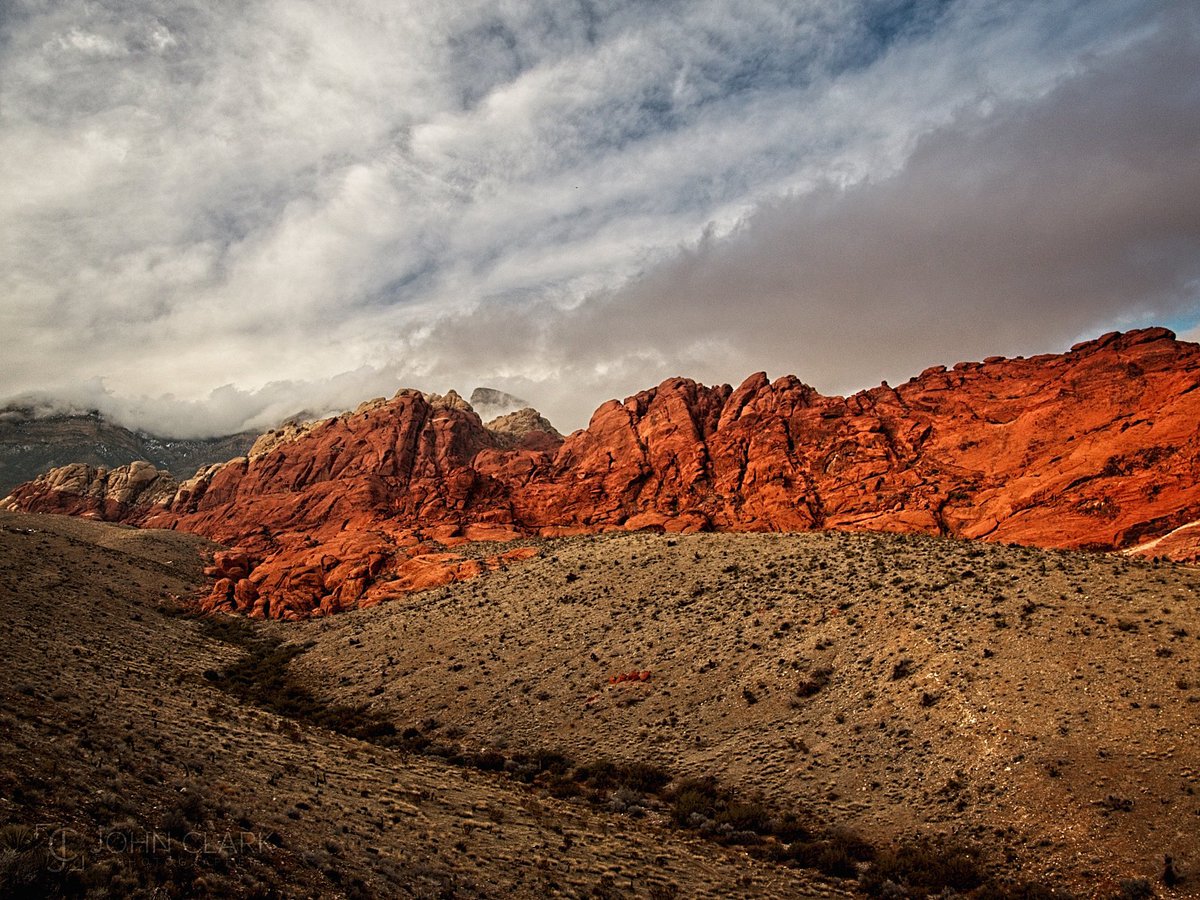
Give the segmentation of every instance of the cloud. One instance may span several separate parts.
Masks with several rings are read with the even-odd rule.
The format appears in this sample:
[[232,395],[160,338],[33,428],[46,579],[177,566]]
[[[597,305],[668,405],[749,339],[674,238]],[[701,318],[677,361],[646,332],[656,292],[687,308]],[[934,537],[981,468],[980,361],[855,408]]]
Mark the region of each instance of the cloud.
[[[100,412],[107,420],[134,430],[148,430],[153,434],[189,438],[231,434],[243,431],[263,432],[292,417],[319,418],[337,414],[378,396],[390,397],[397,389],[397,371],[364,367],[328,378],[310,380],[272,382],[249,391],[226,383],[197,398],[183,398],[170,394],[132,396],[114,392],[99,377],[50,393],[34,390],[10,398],[10,405],[39,417]],[[304,399],[305,406],[297,406],[299,397]]]
[[759,368],[794,372],[828,390],[847,390],[954,357],[1053,348],[1109,326],[1196,315],[1196,205],[1185,159],[1195,158],[1197,21],[1187,4],[938,2],[875,0],[818,3],[480,2],[443,5],[311,0],[197,8],[80,0],[6,14],[0,24],[0,322],[0,394],[76,398],[143,427],[200,435],[266,423],[302,409],[336,408],[407,385],[438,391],[489,384],[531,399],[563,427],[579,426],[598,403],[676,374],[731,381]]
[[[1035,98],[1013,98],[964,110],[948,123],[924,134],[896,172],[843,185],[832,181],[760,205],[727,234],[683,248],[615,291],[598,293],[581,308],[565,311],[546,305],[522,318],[481,310],[468,319],[446,320],[425,349],[449,359],[484,355],[495,340],[530,371],[544,370],[543,407],[561,420],[580,425],[586,413],[574,397],[622,396],[680,372],[710,382],[735,381],[757,368],[799,375],[827,392],[848,392],[889,379],[895,384],[934,363],[1063,350],[1075,341],[1105,331],[1194,316],[1200,306],[1200,185],[1192,174],[1200,145],[1199,34],[1194,16],[1184,16],[1116,53],[1095,58]],[[513,387],[533,396],[536,385],[515,380]]]
[[622,324],[605,352],[647,352],[653,347],[726,346],[734,363],[756,357],[777,371],[809,372],[828,390],[846,390],[913,373],[929,363],[1001,353],[1053,351],[1100,329],[1169,320],[1197,310],[1200,297],[1200,182],[1193,176],[1200,143],[1200,35],[1189,18],[1188,26],[1162,34],[1114,58],[1099,61],[1033,102],[1004,101],[985,113],[969,113],[923,136],[898,173],[844,187],[829,185],[763,205],[725,239],[704,241],[592,306],[589,317],[562,317],[549,341],[577,360],[604,321]]

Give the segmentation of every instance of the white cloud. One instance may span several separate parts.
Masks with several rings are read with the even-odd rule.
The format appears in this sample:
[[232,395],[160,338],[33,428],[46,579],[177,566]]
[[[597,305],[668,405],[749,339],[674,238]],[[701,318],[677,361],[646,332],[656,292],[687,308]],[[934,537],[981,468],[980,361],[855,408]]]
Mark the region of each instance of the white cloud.
[[[1190,253],[1194,211],[1177,196],[1153,213],[1180,149],[1164,119],[1133,115],[1156,90],[1144,41],[1183,41],[1166,85],[1195,84],[1180,67],[1196,55],[1196,15],[1180,3],[1133,8],[1122,1],[1013,3],[840,0],[801,6],[788,2],[481,2],[441,5],[312,0],[182,9],[137,2],[78,2],[27,9],[0,22],[0,321],[0,396],[33,392],[86,398],[137,424],[193,432],[228,430],[308,406],[348,405],[406,383],[429,389],[493,384],[545,405],[563,427],[578,426],[601,400],[679,374],[731,380],[765,366],[839,389],[927,362],[927,354],[1014,351],[1076,331],[1181,311],[1188,301],[1142,266],[1110,262],[1154,243],[1162,272],[1181,274],[1169,237]],[[1096,129],[1062,103],[1074,84],[1083,108],[1137,122],[1146,140],[1130,143],[1132,129]],[[1049,135],[1092,162],[1096,183],[1019,136]],[[1069,138],[1089,132],[1135,155],[1135,166]],[[1196,122],[1196,104],[1182,88],[1169,94],[1186,132]],[[881,351],[880,321],[903,348]],[[1033,228],[1023,249],[1004,229]],[[1004,302],[1011,316],[982,314]]]

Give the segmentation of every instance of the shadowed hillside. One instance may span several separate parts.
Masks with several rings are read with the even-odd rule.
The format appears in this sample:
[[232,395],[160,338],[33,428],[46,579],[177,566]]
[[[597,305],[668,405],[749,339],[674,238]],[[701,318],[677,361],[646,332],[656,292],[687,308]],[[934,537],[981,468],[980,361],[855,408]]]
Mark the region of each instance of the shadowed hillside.
[[0,411],[0,495],[6,494],[15,487],[53,468],[75,463],[111,469],[141,460],[182,478],[192,475],[197,469],[244,454],[254,441],[255,435],[248,433],[212,438],[177,439],[133,431],[107,421],[98,413],[38,417],[30,410],[11,407]]
[[125,894],[387,896],[928,896],[952,889],[976,897],[1195,895],[1200,874],[1197,730],[1200,572],[1173,565],[899,535],[620,535],[545,541],[525,564],[332,619],[283,624],[223,616],[192,619],[176,599],[199,588],[206,543],[187,535],[130,529],[73,519],[0,513],[0,602],[6,623],[6,677],[0,697],[0,818],[6,850],[0,868],[4,895]]
[[174,598],[198,587],[205,542],[190,536],[125,528],[72,519],[4,513],[0,515],[0,611],[5,621],[4,678],[0,684],[0,896],[493,897],[597,896],[698,897],[842,896],[844,891],[816,872],[748,860],[743,854],[663,824],[616,815],[596,803],[562,802],[536,786],[383,743],[388,732],[355,701],[345,706],[323,703],[288,675],[287,659],[305,648],[308,636],[293,632],[294,646],[242,619],[190,619]]

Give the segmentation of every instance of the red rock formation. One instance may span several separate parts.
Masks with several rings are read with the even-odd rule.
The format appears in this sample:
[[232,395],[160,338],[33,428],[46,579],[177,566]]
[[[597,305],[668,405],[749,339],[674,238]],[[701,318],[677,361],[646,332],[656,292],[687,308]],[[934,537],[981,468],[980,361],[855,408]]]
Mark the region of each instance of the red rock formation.
[[1190,522],[1173,529],[1164,535],[1152,538],[1134,546],[1127,548],[1122,552],[1128,555],[1167,559],[1195,564],[1200,564],[1200,520]]
[[92,515],[146,526],[181,528],[240,548],[242,565],[215,560],[209,607],[286,618],[333,612],[479,573],[512,560],[503,556],[472,560],[450,552],[467,541],[640,529],[667,531],[840,529],[926,532],[1052,547],[1126,549],[1194,559],[1200,535],[1184,526],[1200,518],[1200,345],[1178,342],[1166,329],[1149,329],[1087,341],[1064,354],[933,367],[895,389],[885,385],[844,398],[823,396],[791,376],[772,381],[757,373],[736,389],[673,379],[619,403],[611,400],[596,411],[589,426],[564,440],[539,427],[531,440],[488,431],[458,395],[426,397],[412,390],[364,404],[354,413],[264,436],[248,456],[205,470],[178,486],[149,472],[67,467],[19,487],[5,503],[12,508]]

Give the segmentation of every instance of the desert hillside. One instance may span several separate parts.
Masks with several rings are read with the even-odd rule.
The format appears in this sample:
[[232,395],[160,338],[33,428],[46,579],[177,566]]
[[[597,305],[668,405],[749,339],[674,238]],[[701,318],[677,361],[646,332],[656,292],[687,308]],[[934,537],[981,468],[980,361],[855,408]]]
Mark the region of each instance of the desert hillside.
[[[1200,571],[1178,565],[901,535],[612,535],[527,542],[534,555],[523,564],[337,617],[290,624],[187,614],[179,599],[201,588],[205,541],[185,534],[138,530],[69,518],[0,513],[0,602],[6,623],[6,678],[0,689],[0,806],[6,895],[108,894],[392,896],[923,896],[953,890],[972,896],[1190,896],[1198,892]],[[495,544],[465,544],[461,555],[495,553]]]
[[[273,667],[281,658],[274,638],[244,620],[189,618],[174,598],[198,587],[206,542],[190,536],[117,527],[73,519],[4,513],[0,515],[0,611],[5,621],[5,677],[0,685],[0,897],[105,896],[295,897],[516,897],[583,896],[714,897],[841,896],[849,891],[816,872],[770,864],[656,821],[615,814],[596,804],[560,800],[522,782],[357,737],[365,720],[355,709],[305,703],[306,692]],[[265,659],[273,675],[252,700],[229,687]],[[268,687],[287,692],[289,706],[272,705]]]
[[[882,841],[928,831],[969,837],[1043,884],[1069,883],[1085,894],[1115,889],[1122,877],[1159,875],[1165,853],[1192,872],[1200,863],[1200,570],[1097,555],[1037,550],[925,537],[824,533],[804,535],[621,535],[549,543],[538,559],[504,573],[280,633],[316,643],[293,663],[314,691],[340,703],[369,696],[372,709],[394,721],[433,722],[423,737],[472,750],[556,750],[574,758],[636,758],[690,777],[714,776],[784,809],[804,810]],[[648,671],[648,680],[611,682],[612,675]]]

